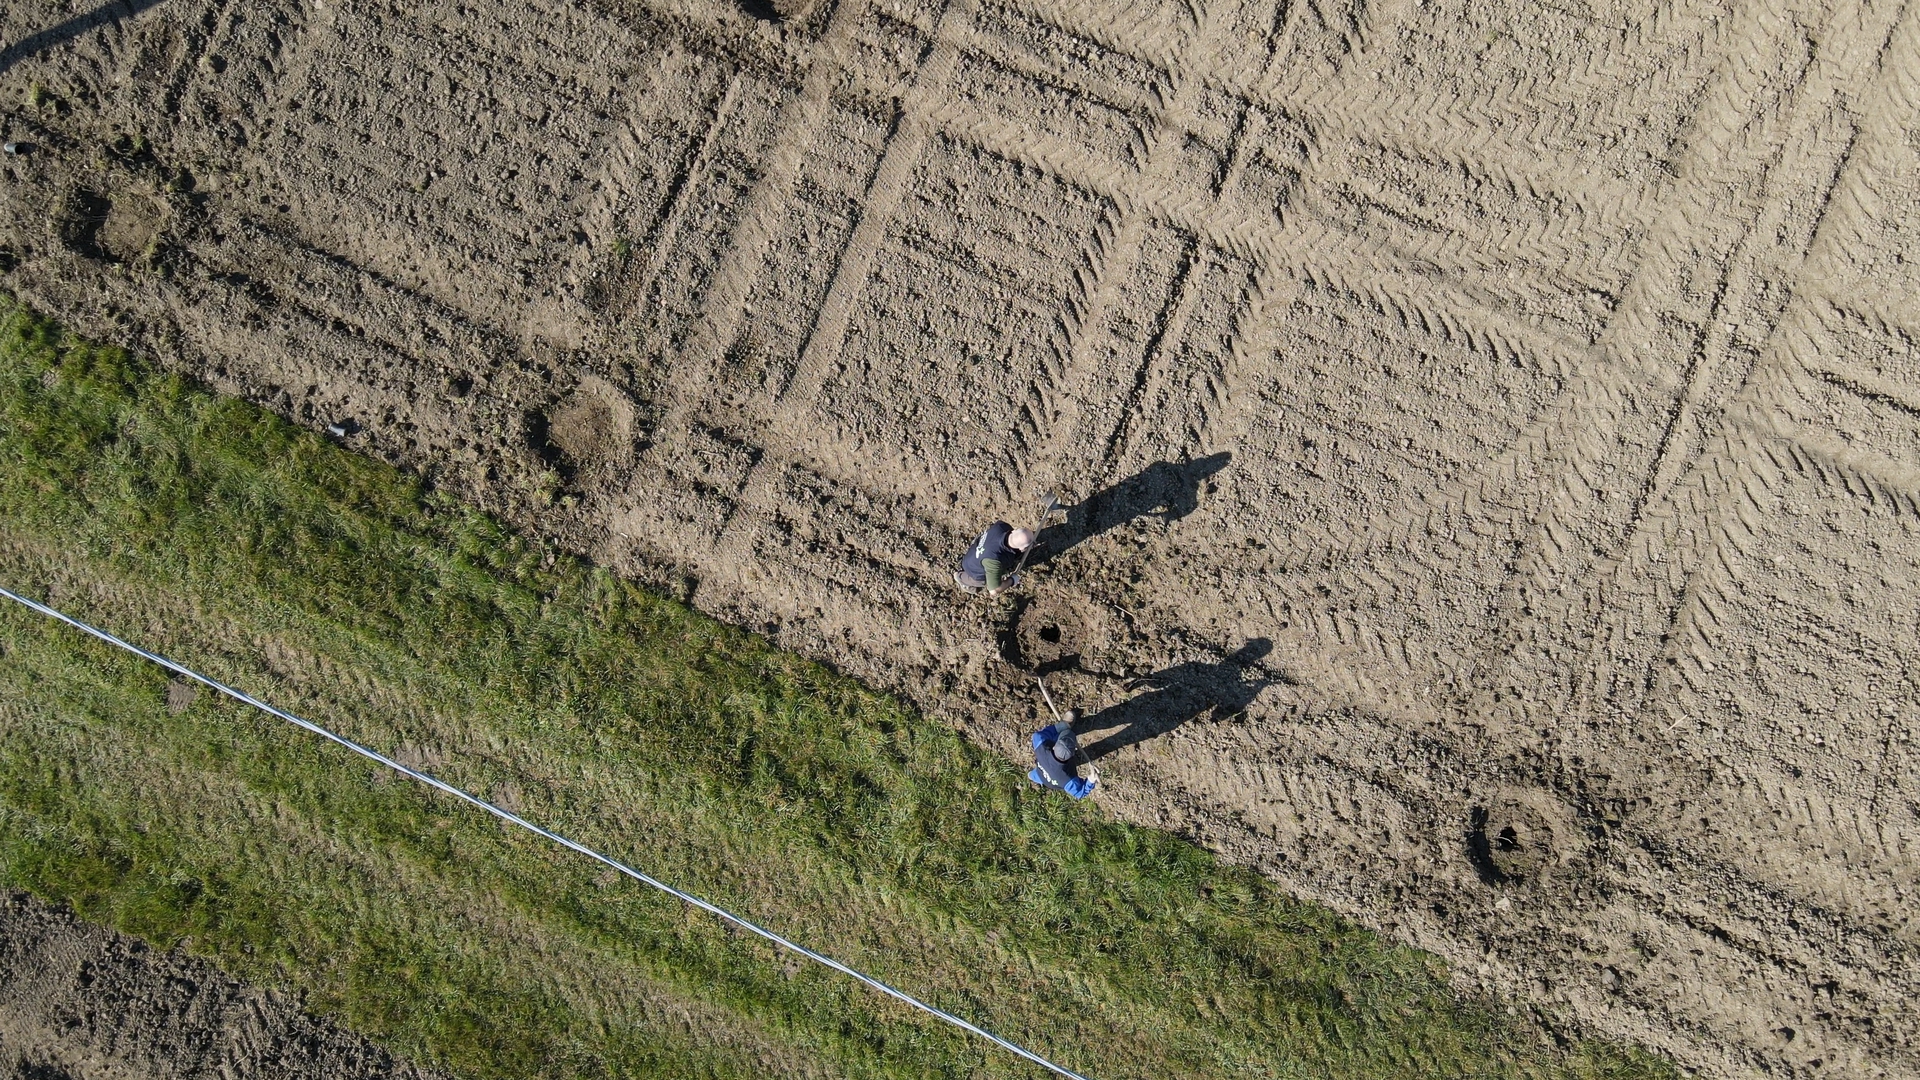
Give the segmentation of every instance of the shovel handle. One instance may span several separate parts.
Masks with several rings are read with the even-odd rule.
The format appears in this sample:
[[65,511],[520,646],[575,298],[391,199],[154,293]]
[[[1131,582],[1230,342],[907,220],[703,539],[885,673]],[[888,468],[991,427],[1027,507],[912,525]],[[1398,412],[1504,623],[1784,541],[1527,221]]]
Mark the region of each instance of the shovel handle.
[[1043,698],[1055,720],[1057,724],[1061,719],[1058,711],[1054,704],[1042,678],[1036,676],[1036,682],[1042,694]]
[[1048,494],[1047,498],[1037,525],[1032,531],[1035,536],[1035,541],[1022,554],[1014,569],[1013,573],[1019,573],[1037,545],[1039,533],[1045,530],[1053,514],[1066,509],[1059,505],[1057,497]]

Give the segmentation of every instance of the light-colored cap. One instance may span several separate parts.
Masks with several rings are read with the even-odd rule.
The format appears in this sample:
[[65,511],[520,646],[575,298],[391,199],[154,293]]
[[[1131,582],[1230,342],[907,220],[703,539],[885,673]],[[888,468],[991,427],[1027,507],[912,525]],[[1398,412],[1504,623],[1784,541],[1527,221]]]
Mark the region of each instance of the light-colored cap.
[[1031,530],[1023,528],[1016,528],[1009,533],[1008,540],[1008,545],[1017,550],[1025,551],[1031,547],[1035,539],[1034,534]]

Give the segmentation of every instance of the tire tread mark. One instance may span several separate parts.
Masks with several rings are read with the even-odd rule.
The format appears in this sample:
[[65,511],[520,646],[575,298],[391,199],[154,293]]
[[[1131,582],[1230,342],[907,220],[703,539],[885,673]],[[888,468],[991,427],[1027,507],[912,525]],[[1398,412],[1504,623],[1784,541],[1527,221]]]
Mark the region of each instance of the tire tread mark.
[[865,290],[874,259],[881,248],[912,173],[924,155],[931,131],[919,108],[922,102],[944,99],[960,50],[961,28],[970,23],[975,5],[971,0],[954,0],[940,16],[932,48],[895,120],[894,128],[866,194],[859,220],[840,255],[825,298],[809,332],[794,373],[776,397],[782,410],[806,409],[828,379],[828,367],[839,354],[855,302]]
[[[1500,694],[1502,685],[1532,685],[1534,696],[1579,698],[1579,688],[1564,670],[1541,670],[1548,643],[1530,641],[1538,635],[1572,633],[1588,643],[1601,634],[1590,599],[1607,566],[1646,527],[1648,506],[1666,503],[1679,463],[1691,458],[1692,437],[1681,428],[1688,421],[1689,397],[1702,387],[1700,351],[1714,342],[1691,341],[1686,372],[1674,372],[1665,331],[1667,297],[1685,295],[1669,283],[1699,259],[1698,250],[1723,245],[1726,216],[1750,231],[1749,207],[1724,207],[1715,202],[1722,181],[1765,171],[1783,140],[1776,126],[1745,121],[1769,100],[1804,103],[1811,70],[1768,68],[1775,21],[1755,7],[1742,10],[1744,44],[1731,49],[1691,125],[1688,153],[1696,164],[1682,170],[1683,185],[1664,214],[1602,347],[1608,360],[1559,403],[1576,436],[1541,459],[1550,471],[1536,499],[1541,510],[1489,615],[1506,630],[1491,635],[1478,655],[1486,673],[1477,683],[1473,707],[1498,724],[1519,723],[1520,698]],[[1643,478],[1621,525],[1610,524],[1595,475],[1605,461]],[[1753,87],[1784,74],[1787,80],[1772,94],[1757,94]],[[1793,108],[1795,119],[1809,110]]]
[[714,104],[705,133],[674,180],[670,195],[649,229],[645,246],[650,253],[640,272],[627,281],[616,281],[614,285],[616,296],[607,313],[609,317],[618,318],[649,296],[675,251],[673,246],[685,218],[713,164],[715,149],[739,99],[741,79],[737,74],[728,80]]
[[[1116,302],[1141,258],[1149,224],[1159,216],[1137,198],[1120,197],[1109,195],[1117,222],[1114,255],[1100,263],[1099,286],[1073,339],[1068,366],[1073,372],[1068,399],[1076,402],[1088,399],[1103,370],[1099,358],[1112,339],[1101,316]],[[1129,440],[1133,419],[1170,342],[1179,342],[1208,263],[1203,251],[1191,246],[1184,254],[1168,299],[1119,398],[1119,421],[1099,439],[1099,461],[1070,470],[1090,476],[1108,476]],[[1186,133],[1181,126],[1197,106],[1202,86],[1195,80],[1184,78],[1185,66],[1176,69],[1153,112],[1155,122],[1143,128],[1144,150],[1138,175],[1120,178],[1124,186],[1163,193],[1161,202],[1170,196],[1166,179]],[[1085,408],[1077,407],[1057,424],[1042,462],[1057,474],[1069,471],[1059,458],[1078,434]],[[1243,120],[1236,131],[1224,172],[1228,179],[1240,173],[1255,143]],[[1217,22],[1203,15],[1194,32],[1190,47],[1196,54],[1216,50]]]
[[742,308],[755,282],[764,274],[765,261],[793,194],[793,187],[829,103],[846,45],[869,8],[866,0],[838,0],[797,94],[782,107],[776,129],[777,141],[751,194],[742,222],[736,227],[702,303],[702,318],[686,352],[693,361],[686,369],[704,376],[712,373],[732,344],[743,313]]
[[1577,370],[1585,361],[1590,347],[1498,311],[1491,299],[1482,299],[1461,288],[1438,285],[1408,269],[1384,267],[1351,236],[1300,215],[1278,229],[1267,223],[1198,203],[1193,197],[1125,168],[1095,159],[1083,151],[1015,124],[983,116],[957,103],[935,103],[924,121],[945,134],[996,155],[1033,166],[1115,204],[1123,214],[1147,213],[1225,252],[1257,264],[1284,266],[1320,287],[1353,293],[1408,323],[1501,357],[1540,363],[1559,374]]

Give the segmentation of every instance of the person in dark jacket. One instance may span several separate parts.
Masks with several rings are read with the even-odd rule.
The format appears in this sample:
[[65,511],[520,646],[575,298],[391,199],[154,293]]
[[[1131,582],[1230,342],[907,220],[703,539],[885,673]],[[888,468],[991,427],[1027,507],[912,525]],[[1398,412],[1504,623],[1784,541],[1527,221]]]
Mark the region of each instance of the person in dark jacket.
[[1098,782],[1097,776],[1080,777],[1073,761],[1079,749],[1072,727],[1077,714],[1070,710],[1060,720],[1036,732],[1031,737],[1036,766],[1029,773],[1029,781],[1043,787],[1058,788],[1074,799],[1082,799],[1091,794]]
[[994,521],[962,556],[960,568],[954,575],[956,584],[965,592],[976,593],[983,590],[992,597],[1017,584],[1017,575],[1011,573],[1022,556],[1032,547],[1035,538],[1031,530],[1013,527],[1004,521]]

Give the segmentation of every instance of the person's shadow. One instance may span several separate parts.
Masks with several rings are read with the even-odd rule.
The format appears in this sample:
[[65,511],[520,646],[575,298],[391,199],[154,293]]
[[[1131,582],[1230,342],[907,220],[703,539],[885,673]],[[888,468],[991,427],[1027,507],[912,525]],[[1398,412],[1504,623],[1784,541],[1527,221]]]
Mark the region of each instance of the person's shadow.
[[1085,541],[1142,516],[1157,515],[1168,523],[1184,517],[1197,508],[1200,495],[1214,490],[1208,479],[1226,467],[1232,454],[1224,451],[1186,462],[1159,462],[1068,507],[1065,523],[1041,529],[1029,565],[1040,566]]
[[1186,662],[1135,680],[1132,685],[1150,687],[1150,692],[1139,694],[1074,723],[1075,733],[1082,737],[1109,732],[1081,745],[1090,760],[1095,760],[1137,743],[1169,733],[1187,721],[1209,712],[1214,720],[1226,719],[1245,710],[1265,688],[1284,680],[1259,676],[1254,666],[1273,650],[1270,640],[1256,637],[1218,662]]
[[0,75],[22,61],[109,23],[116,24],[123,19],[131,19],[164,0],[110,0],[92,10],[20,39],[0,50]]

